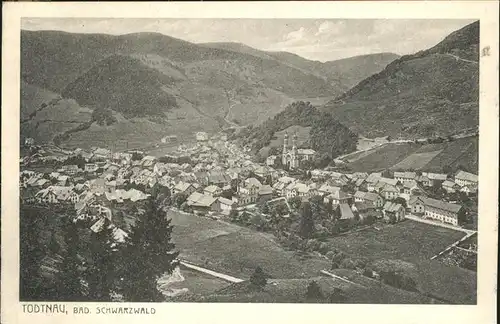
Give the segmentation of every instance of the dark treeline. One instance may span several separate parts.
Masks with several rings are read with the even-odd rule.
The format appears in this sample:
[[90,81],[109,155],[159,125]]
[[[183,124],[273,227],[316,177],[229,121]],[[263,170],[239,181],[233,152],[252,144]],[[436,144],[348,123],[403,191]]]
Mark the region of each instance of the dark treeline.
[[165,299],[156,284],[159,278],[172,272],[177,265],[177,253],[171,240],[172,226],[162,205],[165,198],[163,192],[148,200],[139,208],[135,208],[132,212],[137,220],[123,240],[117,239],[117,229],[106,218],[102,218],[99,230],[92,231],[89,226],[96,222],[76,221],[75,213],[72,207],[21,206],[20,225],[20,300],[27,301],[108,301],[159,302]]

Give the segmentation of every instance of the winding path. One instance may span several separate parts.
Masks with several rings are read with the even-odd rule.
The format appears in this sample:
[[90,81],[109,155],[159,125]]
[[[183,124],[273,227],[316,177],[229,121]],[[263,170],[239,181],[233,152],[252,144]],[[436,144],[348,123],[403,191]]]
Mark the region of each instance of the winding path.
[[459,57],[459,56],[453,54],[447,53],[445,55],[455,58],[457,61],[461,61],[475,64],[478,64],[479,62],[471,60],[464,59]]

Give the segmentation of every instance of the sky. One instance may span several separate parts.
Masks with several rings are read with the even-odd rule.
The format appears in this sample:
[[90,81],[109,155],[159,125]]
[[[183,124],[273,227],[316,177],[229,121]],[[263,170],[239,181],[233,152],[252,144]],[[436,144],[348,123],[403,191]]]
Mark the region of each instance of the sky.
[[156,32],[195,43],[218,42],[237,42],[262,50],[291,52],[311,60],[328,61],[359,55],[386,52],[391,52],[401,55],[410,54],[431,47],[439,42],[450,33],[474,21],[472,20],[437,19],[432,20],[356,19],[195,19],[100,19],[58,18],[24,18],[21,23],[21,28],[28,30],[57,30],[78,33],[100,33],[118,35],[139,32]]

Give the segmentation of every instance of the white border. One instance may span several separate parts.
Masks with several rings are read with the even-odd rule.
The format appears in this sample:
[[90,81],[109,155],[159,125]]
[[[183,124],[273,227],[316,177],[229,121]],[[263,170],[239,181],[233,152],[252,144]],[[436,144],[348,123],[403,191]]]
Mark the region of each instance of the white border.
[[[321,323],[341,322],[350,323],[456,323],[495,323],[497,246],[498,136],[498,1],[366,2],[225,2],[160,3],[147,2],[139,3],[113,3],[99,2],[61,3],[13,2],[3,3],[2,72],[2,289],[2,322],[9,323],[87,323],[130,322],[143,321],[163,323],[273,323],[304,323],[308,322]],[[478,306],[404,305],[318,305],[258,304],[155,304],[157,315],[89,316],[67,316],[22,314],[18,298],[18,230],[19,120],[20,68],[19,63],[20,17],[169,18],[405,18],[455,18],[480,19],[481,47],[490,46],[490,57],[480,58],[480,97],[479,226],[478,294]]]

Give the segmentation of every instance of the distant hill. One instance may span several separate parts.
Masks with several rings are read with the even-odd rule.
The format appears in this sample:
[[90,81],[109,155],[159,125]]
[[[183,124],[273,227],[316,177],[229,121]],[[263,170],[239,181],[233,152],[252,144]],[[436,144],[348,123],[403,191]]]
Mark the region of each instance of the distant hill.
[[[63,137],[65,145],[74,146],[86,140],[95,141],[103,136],[123,138],[131,134],[142,134],[146,125],[156,131],[154,137],[171,134],[190,135],[193,128],[208,131],[216,131],[230,126],[262,123],[284,109],[291,102],[305,98],[329,98],[340,94],[350,85],[333,82],[326,76],[307,66],[308,62],[313,66],[320,63],[296,57],[298,61],[306,62],[305,66],[291,61],[292,53],[281,58],[276,54],[256,50],[242,44],[196,44],[156,33],[138,33],[118,36],[99,34],[76,34],[57,31],[21,31],[22,116],[28,115],[54,96],[77,102],[68,106],[70,115],[77,115],[80,109],[110,109],[117,114],[117,122],[112,125],[86,127]],[[50,114],[57,111],[50,107],[44,110],[45,119],[27,123],[23,129],[33,134],[39,134],[34,128],[53,129],[44,122],[57,119]],[[38,89],[51,94],[44,103],[33,99],[29,89]],[[53,130],[35,139],[43,142],[49,140],[60,132]]]
[[333,89],[339,91],[346,91],[367,77],[380,71],[391,62],[400,57],[399,55],[392,53],[379,53],[356,56],[348,58],[324,62],[317,61],[306,59],[298,55],[292,53],[281,51],[276,52],[270,51],[262,51],[243,44],[227,42],[225,43],[205,43],[204,46],[238,52],[247,54],[266,59],[273,59],[294,68],[327,80]]
[[355,131],[367,137],[373,137],[389,135],[394,137],[415,138],[451,134],[467,128],[478,127],[479,69],[479,22],[475,22],[451,34],[435,46],[427,50],[411,55],[406,55],[392,62],[381,71],[366,78],[351,89],[325,105],[324,109],[332,113],[340,121]]
[[250,145],[256,153],[270,144],[278,134],[277,133],[292,126],[301,126],[300,129],[309,128],[309,139],[301,145],[312,148],[323,155],[333,158],[341,154],[352,152],[356,149],[357,135],[335,119],[332,115],[318,110],[310,104],[300,101],[287,106],[287,108],[262,124],[255,127],[250,126],[240,132],[238,135],[245,145]]

